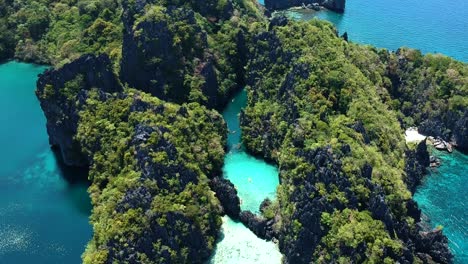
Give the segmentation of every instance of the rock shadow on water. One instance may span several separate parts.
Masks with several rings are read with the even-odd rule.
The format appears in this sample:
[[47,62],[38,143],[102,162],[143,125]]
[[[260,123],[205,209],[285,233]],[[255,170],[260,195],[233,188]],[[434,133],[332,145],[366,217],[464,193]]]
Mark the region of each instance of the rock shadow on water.
[[89,168],[83,167],[69,166],[65,164],[62,156],[59,149],[52,147],[51,149],[55,159],[57,170],[61,178],[63,178],[67,184],[66,197],[71,204],[80,212],[85,215],[90,215],[91,213],[92,207],[89,195],[87,192],[88,187],[92,184],[88,178],[89,172]]

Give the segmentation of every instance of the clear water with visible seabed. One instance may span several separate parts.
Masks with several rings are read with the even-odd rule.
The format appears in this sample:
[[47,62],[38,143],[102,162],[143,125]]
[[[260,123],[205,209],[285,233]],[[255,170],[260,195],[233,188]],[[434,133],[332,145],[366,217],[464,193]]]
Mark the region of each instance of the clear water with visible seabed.
[[[245,152],[241,143],[241,137],[239,119],[239,114],[242,108],[246,106],[247,97],[246,90],[239,92],[226,107],[223,113],[223,116],[227,123],[230,132],[228,135],[228,152],[225,158],[225,164],[223,169],[224,177],[228,178],[235,186],[241,201],[241,209],[258,213],[260,204],[265,198],[275,199],[276,194],[276,189],[279,183],[278,171],[276,167],[261,160],[253,157]],[[223,217],[222,234],[221,238],[217,245],[210,263],[226,263],[233,264],[242,263],[255,264],[266,263],[270,264],[281,263],[281,255],[276,244],[261,239],[257,237],[240,222],[236,222],[227,216]]]
[[92,229],[88,221],[91,209],[86,183],[75,179],[87,177],[81,172],[61,167],[54,154],[49,147],[45,124],[45,119],[34,93],[38,73],[45,71],[45,67],[22,63],[10,62],[0,65],[0,143],[2,147],[0,173],[0,263],[10,264],[37,263],[46,264],[81,263],[80,257],[92,235]]
[[454,263],[459,264],[464,264],[468,263],[468,163],[468,156],[456,151],[451,154],[444,152],[433,150],[433,155],[437,156],[441,159],[442,165],[438,168],[430,169],[430,174],[426,177],[421,185],[417,190],[414,196],[420,207],[429,220],[429,225],[434,228],[441,225],[449,240],[449,246],[455,257]]

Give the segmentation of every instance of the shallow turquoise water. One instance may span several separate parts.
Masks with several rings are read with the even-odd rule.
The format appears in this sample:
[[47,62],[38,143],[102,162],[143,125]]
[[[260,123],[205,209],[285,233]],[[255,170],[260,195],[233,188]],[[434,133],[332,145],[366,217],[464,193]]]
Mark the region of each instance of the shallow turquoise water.
[[442,159],[442,166],[435,169],[431,169],[431,173],[425,179],[423,183],[416,191],[414,198],[420,206],[423,212],[430,220],[430,224],[433,228],[441,224],[444,228],[444,232],[449,239],[449,246],[455,256],[455,263],[468,263],[468,197],[467,193],[468,187],[468,156],[457,152],[450,154],[434,150],[436,156]]
[[242,90],[226,107],[223,113],[223,116],[227,123],[230,133],[228,135],[228,152],[225,158],[225,165],[223,169],[224,176],[228,179],[236,186],[241,202],[241,206],[242,210],[249,210],[255,213],[259,213],[259,207],[262,201],[266,198],[274,199],[279,181],[278,171],[276,167],[267,163],[248,154],[244,151],[241,142],[241,133],[239,121],[239,116],[240,110],[247,104],[247,95],[245,90]]
[[[249,210],[258,214],[260,203],[267,197],[274,200],[276,193],[276,189],[279,183],[278,171],[276,167],[266,163],[247,154],[243,149],[241,142],[241,137],[238,113],[239,114],[241,110],[246,104],[247,96],[244,89],[238,95],[234,97],[223,113],[223,116],[227,123],[229,131],[232,131],[228,136],[228,152],[225,158],[225,164],[223,169],[224,177],[228,178],[236,187],[241,201],[241,206],[242,210]],[[230,263],[234,264],[239,263],[269,263],[273,264],[281,262],[281,254],[276,245],[272,242],[268,242],[257,237],[240,222],[235,222],[227,216],[223,217],[222,234],[222,238],[218,243],[215,251],[210,263]]]
[[419,49],[425,53],[442,53],[468,63],[468,0],[454,0],[450,1],[440,0],[430,0],[426,1],[414,0],[347,0],[346,9],[344,15],[329,11],[305,14],[296,13],[296,17],[302,19],[309,19],[316,17],[330,21],[335,24],[341,33],[347,31],[350,39],[356,42],[394,50],[400,47],[405,46]]
[[87,242],[92,237],[92,229],[88,222],[91,207],[87,192],[87,184],[73,179],[85,176],[80,172],[60,167],[53,152],[49,148],[44,117],[34,93],[37,75],[46,68],[22,63],[10,62],[0,65],[0,143],[2,150],[0,157],[3,162],[0,168],[0,263],[13,264],[45,263],[49,264],[62,263],[81,263],[80,257]]

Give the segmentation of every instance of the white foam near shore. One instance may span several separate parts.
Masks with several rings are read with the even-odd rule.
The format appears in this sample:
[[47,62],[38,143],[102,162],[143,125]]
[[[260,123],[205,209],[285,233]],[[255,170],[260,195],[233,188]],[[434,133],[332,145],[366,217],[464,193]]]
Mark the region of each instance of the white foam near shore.
[[413,142],[417,143],[422,141],[426,139],[426,136],[423,135],[418,132],[417,128],[408,128],[405,132],[405,138],[407,143]]

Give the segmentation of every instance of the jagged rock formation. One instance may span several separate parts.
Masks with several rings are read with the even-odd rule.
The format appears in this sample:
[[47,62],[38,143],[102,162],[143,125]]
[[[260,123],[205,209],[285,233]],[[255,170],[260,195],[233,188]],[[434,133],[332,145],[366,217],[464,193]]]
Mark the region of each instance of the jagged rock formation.
[[322,6],[326,8],[339,13],[343,13],[345,9],[345,5],[346,1],[344,0],[265,0],[265,7],[270,10],[278,10],[305,5],[310,5],[317,4]]
[[277,236],[273,228],[275,221],[274,219],[266,219],[260,216],[258,216],[253,213],[249,211],[242,211],[240,214],[240,221],[248,228],[257,236],[262,239],[271,240],[272,238]]
[[209,111],[198,105],[180,106],[169,104],[135,90],[123,90],[106,56],[86,55],[56,70],[50,70],[39,77],[37,94],[47,118],[51,143],[59,147],[68,164],[79,166],[90,166],[89,178],[93,181],[90,190],[94,208],[92,218],[94,235],[83,257],[84,263],[109,263],[120,262],[137,263],[160,260],[165,263],[202,263],[210,256],[219,232],[220,220],[219,202],[213,195],[207,182],[220,173],[224,155],[223,147],[225,143],[227,130],[221,116],[216,111]]
[[[86,92],[92,88],[99,87],[101,91],[106,93],[121,92],[123,89],[117,77],[113,72],[110,60],[106,55],[95,56],[93,55],[85,55],[69,64],[64,65],[61,69],[55,70],[54,69],[48,70],[39,76],[36,93],[40,101],[41,107],[47,119],[47,131],[49,135],[49,141],[51,145],[60,149],[64,161],[67,165],[76,166],[84,166],[89,165],[91,161],[91,157],[84,155],[78,143],[72,138],[76,134],[79,121],[78,113],[80,109],[80,104],[84,103],[86,96]],[[79,104],[70,101],[70,97],[74,96],[78,92]]]
[[[239,219],[258,236],[267,239],[278,238],[286,263],[331,263],[341,261],[359,263],[368,258],[376,263],[386,261],[409,263],[433,260],[447,264],[452,258],[443,235],[438,231],[423,232],[419,226],[420,212],[410,194],[423,176],[428,157],[423,144],[413,152],[405,148],[396,112],[387,105],[390,100],[405,98],[397,108],[407,117],[417,112],[421,125],[462,147],[466,144],[466,109],[458,100],[450,100],[452,109],[420,113],[408,106],[408,102],[425,103],[429,100],[418,88],[432,86],[420,80],[412,82],[414,69],[419,69],[424,60],[408,54],[382,52],[345,42],[330,24],[314,21],[306,23],[290,22],[284,17],[273,18],[267,28],[265,20],[256,16],[258,10],[242,1],[173,1],[139,0],[122,2],[124,35],[119,75],[126,88],[122,87],[108,57],[87,55],[59,69],[47,72],[39,78],[37,94],[48,121],[47,125],[52,145],[59,147],[68,165],[90,166],[94,236],[83,257],[85,264],[122,262],[203,263],[211,253],[219,231],[221,210],[220,200],[226,214]],[[241,115],[242,135],[248,151],[280,165],[281,183],[275,205],[263,204],[262,213],[270,206],[276,211],[271,215],[257,216],[250,212],[240,212],[239,199],[232,184],[220,178],[227,130],[220,114],[201,106],[220,107],[231,92],[244,84],[248,85],[249,105]],[[437,76],[448,77],[449,88],[464,85],[455,68],[442,69]],[[320,3],[341,10],[341,5],[328,1]],[[429,73],[430,61],[418,74]],[[412,94],[406,93],[407,87],[418,92]],[[433,83],[441,84],[433,75]],[[431,125],[435,120],[443,126]]]
[[[228,40],[235,43],[235,50],[225,54],[221,54],[222,50],[213,50],[212,43],[218,40],[212,36],[212,42],[208,42],[209,34],[216,34],[197,18],[197,12],[206,18],[207,23],[227,20],[224,24],[230,24],[229,18],[233,16],[234,10],[232,1],[227,1],[222,5],[216,1],[191,1],[191,9],[184,5],[179,7],[175,5],[148,7],[158,1],[145,0],[137,2],[123,1],[122,5],[124,12],[122,18],[124,29],[124,33],[122,50],[121,75],[122,80],[130,86],[150,93],[162,99],[179,103],[190,101],[196,101],[202,103],[211,108],[223,106],[230,94],[243,84],[243,68],[246,63],[245,56],[246,49],[244,41],[243,31],[232,27],[233,39]],[[237,14],[243,10],[236,10]]]
[[216,177],[211,180],[210,185],[211,189],[216,193],[216,196],[220,201],[225,213],[234,219],[238,219],[241,212],[240,205],[240,200],[237,194],[237,190],[236,190],[234,185],[227,179]]
[[441,138],[445,141],[449,143],[463,151],[468,151],[468,108],[463,112],[455,112],[451,111],[432,117],[429,119],[422,121],[418,129],[419,129],[420,133],[437,138]]
[[427,150],[427,145],[425,140],[417,144],[416,150],[407,150],[405,153],[406,157],[405,168],[406,176],[405,181],[407,185],[409,190],[413,193],[415,192],[416,188],[421,182],[421,181],[427,173],[427,168],[430,164],[430,158],[429,154]]
[[468,96],[466,89],[462,88],[467,85],[464,80],[468,74],[467,65],[439,55],[432,55],[424,56],[418,51],[406,49],[400,49],[395,53],[383,58],[386,63],[386,75],[391,81],[390,94],[400,103],[399,108],[403,115],[413,120],[414,124],[418,126],[419,132],[425,135],[440,138],[462,150],[468,150],[468,108],[461,98]]
[[[267,30],[260,32],[252,38],[263,45],[257,45],[250,55],[247,77],[249,104],[241,115],[243,142],[251,153],[276,163],[281,168],[277,210],[270,220],[277,218],[271,226],[280,226],[276,233],[285,263],[332,263],[342,261],[357,263],[365,261],[411,263],[431,258],[443,263],[449,263],[452,257],[445,242],[428,249],[419,247],[426,231],[419,227],[420,211],[411,199],[411,192],[423,175],[429,159],[425,143],[421,143],[413,153],[407,150],[396,115],[381,100],[389,97],[385,90],[375,88],[377,80],[363,67],[372,64],[361,58],[355,58],[352,52],[361,52],[364,48],[349,44],[343,39],[338,37],[335,30],[316,22],[302,23],[288,22],[283,18],[274,18]],[[245,223],[256,233],[262,235],[265,225],[265,220],[248,213],[241,213]],[[378,56],[368,50],[369,59],[381,63]],[[332,54],[323,51],[332,46],[337,47]],[[385,72],[383,63],[373,69],[381,68],[382,76]],[[375,246],[381,249],[378,253],[372,250]]]

